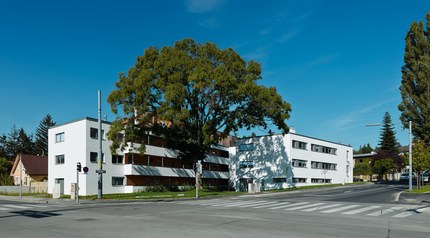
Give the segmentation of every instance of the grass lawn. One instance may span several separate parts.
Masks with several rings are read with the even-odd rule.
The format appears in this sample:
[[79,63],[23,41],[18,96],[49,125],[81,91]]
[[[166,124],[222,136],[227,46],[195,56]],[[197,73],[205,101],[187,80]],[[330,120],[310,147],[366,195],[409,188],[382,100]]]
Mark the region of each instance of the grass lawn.
[[430,191],[430,185],[426,185],[424,186],[420,189],[412,189],[412,193],[429,193]]
[[[116,194],[104,194],[103,199],[119,200],[142,199],[166,199],[172,198],[170,199],[181,198],[191,198],[195,197],[195,190],[187,190],[189,191],[169,192],[142,192],[138,193]],[[223,191],[215,191],[203,189],[199,191],[199,197],[218,196],[232,196],[245,194],[245,192]],[[92,195],[90,196],[80,196],[81,199],[97,199],[97,195]]]

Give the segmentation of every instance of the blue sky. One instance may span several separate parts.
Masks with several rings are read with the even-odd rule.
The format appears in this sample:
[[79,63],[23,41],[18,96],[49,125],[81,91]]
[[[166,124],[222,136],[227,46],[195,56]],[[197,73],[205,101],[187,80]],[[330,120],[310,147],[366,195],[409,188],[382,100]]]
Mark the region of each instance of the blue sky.
[[[401,100],[399,90],[403,60],[405,35],[411,22],[422,20],[430,8],[430,0],[391,0],[263,1],[201,0],[169,1],[165,0],[151,1],[23,1],[18,0],[0,2],[0,134],[9,133],[12,126],[22,127],[29,132],[34,132],[42,118],[49,112],[58,124],[88,116],[97,118],[97,89],[102,90],[103,112],[111,120],[115,118],[106,102],[107,96],[114,88],[120,72],[125,72],[134,64],[136,57],[143,54],[143,50],[150,46],[172,46],[176,41],[191,37],[199,43],[212,42],[221,48],[233,48],[247,60],[256,60],[262,64],[263,78],[260,83],[267,86],[275,86],[286,101],[292,104],[291,119],[286,123],[296,129],[297,133],[351,145],[356,148],[365,143],[378,144],[380,129],[376,127],[364,127],[370,123],[380,123],[385,112],[391,113],[398,139],[405,146],[408,142],[408,135],[400,123],[397,106]],[[240,135],[249,135],[249,132],[240,131]],[[265,134],[257,129],[255,134]]]

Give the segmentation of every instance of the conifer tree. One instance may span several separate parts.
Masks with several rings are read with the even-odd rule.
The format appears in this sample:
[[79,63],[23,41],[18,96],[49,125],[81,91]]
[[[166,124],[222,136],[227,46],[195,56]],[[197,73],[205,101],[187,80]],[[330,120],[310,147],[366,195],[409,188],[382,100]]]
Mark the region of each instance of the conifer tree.
[[397,152],[399,148],[399,144],[395,136],[395,129],[393,124],[391,118],[390,114],[387,112],[385,112],[383,120],[382,127],[380,135],[379,150],[386,151],[395,151]]
[[402,68],[402,81],[400,89],[402,100],[398,107],[401,112],[400,118],[405,128],[407,128],[410,120],[412,123],[412,131],[415,137],[422,140],[428,145],[430,144],[430,59],[430,42],[429,38],[430,34],[430,11],[425,17],[427,21],[426,25],[421,21],[412,23],[405,39],[406,47],[405,45],[404,64]]
[[48,154],[48,129],[51,127],[56,125],[55,121],[53,121],[51,114],[47,114],[40,122],[40,123],[35,133],[34,152],[35,154],[46,155]]

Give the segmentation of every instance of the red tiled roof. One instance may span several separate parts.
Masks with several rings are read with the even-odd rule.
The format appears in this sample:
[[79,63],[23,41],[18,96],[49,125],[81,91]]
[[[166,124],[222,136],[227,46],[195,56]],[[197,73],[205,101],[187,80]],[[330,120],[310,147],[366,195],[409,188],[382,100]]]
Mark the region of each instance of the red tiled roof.
[[13,166],[11,174],[17,169],[17,166],[19,162],[19,160],[22,160],[22,162],[27,174],[31,176],[32,175],[48,175],[48,157],[46,156],[41,156],[25,154],[18,154],[15,160],[14,166]]

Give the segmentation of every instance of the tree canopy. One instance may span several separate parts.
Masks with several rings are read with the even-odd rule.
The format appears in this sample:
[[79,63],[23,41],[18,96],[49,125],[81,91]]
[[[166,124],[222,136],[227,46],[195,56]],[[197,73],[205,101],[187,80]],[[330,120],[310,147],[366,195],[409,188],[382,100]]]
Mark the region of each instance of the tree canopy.
[[36,130],[35,134],[34,151],[35,154],[48,155],[48,129],[51,127],[56,125],[56,124],[53,120],[51,115],[47,114],[40,122],[38,127]]
[[[290,104],[284,101],[274,87],[267,87],[257,84],[258,80],[262,79],[260,63],[253,61],[246,61],[231,48],[222,50],[212,43],[199,44],[190,39],[186,39],[175,43],[173,47],[167,46],[160,49],[151,46],[145,50],[143,55],[138,57],[135,65],[130,68],[127,74],[120,73],[116,88],[108,97],[108,101],[111,105],[112,111],[118,115],[118,119],[113,122],[109,136],[113,143],[113,150],[123,145],[117,136],[118,132],[125,131],[125,142],[138,142],[143,145],[145,135],[150,133],[162,136],[169,139],[169,146],[179,150],[182,157],[194,160],[202,159],[207,149],[218,141],[241,128],[250,129],[254,127],[260,127],[267,130],[273,125],[283,132],[288,132],[286,121],[290,117],[291,108]],[[155,123],[155,117],[159,123]]]
[[400,170],[403,166],[403,160],[399,153],[399,144],[395,136],[395,129],[393,124],[389,113],[385,112],[383,119],[382,126],[380,134],[380,139],[379,144],[377,149],[377,153],[374,157],[371,164],[373,171],[378,173],[381,176],[389,171],[393,172],[396,170]]
[[428,146],[430,143],[430,60],[430,13],[427,13],[426,18],[427,22],[425,26],[422,21],[412,23],[409,30],[406,35],[405,42],[404,66],[402,68],[402,81],[400,89],[402,100],[399,106],[399,110],[402,112],[400,118],[405,128],[407,128],[409,121],[412,121],[412,133],[418,138],[425,141]]
[[382,129],[381,127],[379,146],[378,150],[387,151],[398,151],[399,147],[399,144],[395,136],[395,129],[393,124],[391,118],[390,114],[386,111],[383,118]]
[[370,144],[371,143],[367,143],[367,144],[360,145],[359,149],[353,152],[356,154],[365,154],[370,153],[375,150],[374,149]]

